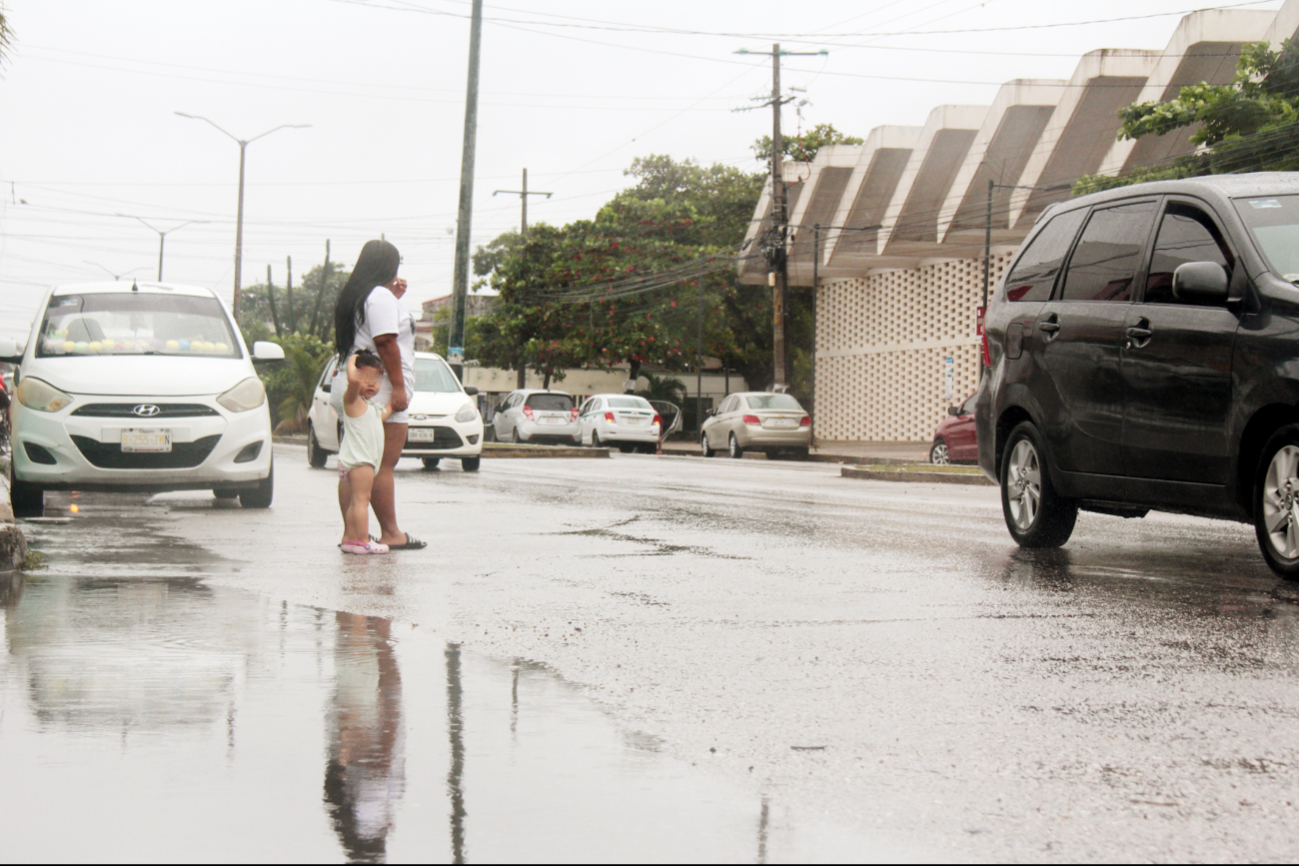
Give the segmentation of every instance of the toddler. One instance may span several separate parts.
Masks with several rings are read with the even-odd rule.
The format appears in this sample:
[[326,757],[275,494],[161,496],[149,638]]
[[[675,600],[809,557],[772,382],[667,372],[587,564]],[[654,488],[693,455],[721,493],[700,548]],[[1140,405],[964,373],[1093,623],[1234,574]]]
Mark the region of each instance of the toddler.
[[383,374],[383,365],[378,355],[365,349],[349,356],[346,364],[347,386],[343,399],[343,419],[344,433],[337,459],[339,470],[339,500],[344,518],[344,533],[341,549],[348,554],[382,554],[390,552],[387,545],[371,541],[368,530],[368,515],[373,481],[383,453],[384,441],[383,423],[393,411],[391,403],[381,410],[368,401],[379,392]]

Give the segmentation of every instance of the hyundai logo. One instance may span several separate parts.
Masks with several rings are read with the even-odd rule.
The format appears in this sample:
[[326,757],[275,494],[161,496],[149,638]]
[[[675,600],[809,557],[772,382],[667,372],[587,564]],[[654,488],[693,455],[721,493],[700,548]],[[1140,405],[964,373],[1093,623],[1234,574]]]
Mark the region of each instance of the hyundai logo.
[[160,408],[156,405],[148,404],[140,404],[132,408],[132,413],[140,417],[153,417],[158,416],[161,412]]

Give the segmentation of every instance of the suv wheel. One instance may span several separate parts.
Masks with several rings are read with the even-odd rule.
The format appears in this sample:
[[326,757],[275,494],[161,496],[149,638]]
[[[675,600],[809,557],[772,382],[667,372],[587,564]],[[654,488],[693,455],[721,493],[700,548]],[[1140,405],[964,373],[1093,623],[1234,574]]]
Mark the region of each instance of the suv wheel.
[[1075,526],[1078,510],[1076,503],[1060,499],[1052,486],[1044,447],[1036,427],[1030,422],[1023,422],[1012,430],[1005,449],[1001,469],[1001,496],[1004,516],[1009,532],[1020,546],[1028,548],[1048,548],[1061,546],[1068,540]]
[[934,465],[949,465],[951,461],[946,443],[941,439],[936,439],[934,442],[930,452],[930,462]]
[[1275,573],[1288,580],[1299,580],[1299,425],[1288,425],[1273,435],[1263,450],[1253,494],[1256,533],[1263,556]]

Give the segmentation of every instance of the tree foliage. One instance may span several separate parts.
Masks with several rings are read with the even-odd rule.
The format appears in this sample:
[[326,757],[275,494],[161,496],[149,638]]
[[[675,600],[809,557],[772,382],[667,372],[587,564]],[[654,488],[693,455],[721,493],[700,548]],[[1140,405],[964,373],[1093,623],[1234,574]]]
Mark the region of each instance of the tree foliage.
[[274,307],[272,309],[272,294],[263,282],[242,289],[240,315],[242,328],[262,326],[260,333],[267,335],[288,335],[296,333],[311,333],[325,343],[332,343],[334,328],[334,309],[337,297],[350,275],[350,271],[342,269],[337,262],[328,262],[328,278],[321,287],[327,264],[317,265],[306,274],[301,283],[290,291],[286,285],[273,286]]
[[5,12],[0,8],[0,66],[7,59],[10,48],[12,44],[12,31],[9,26]]
[[1199,84],[1184,86],[1174,101],[1133,103],[1118,112],[1122,123],[1118,139],[1136,140],[1150,135],[1161,136],[1181,129],[1194,128],[1189,142],[1204,149],[1162,165],[1144,166],[1120,177],[1084,176],[1074,187],[1078,194],[1147,181],[1250,171],[1294,171],[1299,167],[1299,44],[1287,38],[1279,50],[1273,50],[1266,41],[1243,46],[1232,83],[1223,85]]
[[[862,138],[843,134],[830,123],[823,123],[812,127],[807,131],[791,136],[782,136],[783,153],[785,157],[799,161],[811,162],[821,147],[838,144],[859,145],[865,143]],[[770,164],[772,149],[772,136],[762,136],[751,145],[756,160]]]
[[[514,232],[502,235],[475,253],[475,272],[500,293],[500,301],[466,345],[467,353],[485,363],[513,369],[525,364],[546,377],[560,377],[565,367],[630,365],[633,378],[646,363],[672,370],[693,369],[702,306],[704,355],[721,359],[758,387],[771,380],[771,301],[766,288],[739,285],[730,259],[742,240],[760,194],[763,177],[723,165],[704,166],[663,156],[636,159],[626,173],[638,182],[615,196],[593,218],[558,227],[542,224],[531,227],[526,239]],[[624,294],[628,279],[642,278],[650,290],[635,294]]]

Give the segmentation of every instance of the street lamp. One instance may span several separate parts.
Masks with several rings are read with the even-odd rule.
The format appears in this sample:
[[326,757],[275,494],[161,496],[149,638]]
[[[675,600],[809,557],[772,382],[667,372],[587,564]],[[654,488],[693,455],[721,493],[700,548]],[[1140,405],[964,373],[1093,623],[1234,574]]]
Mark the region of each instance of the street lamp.
[[201,120],[211,125],[223,134],[235,141],[240,147],[239,182],[234,277],[234,286],[232,300],[232,312],[237,324],[239,319],[241,279],[244,188],[246,147],[251,143],[281,129],[288,128],[307,128],[311,124],[283,124],[246,140],[237,137],[207,118],[176,111],[176,115],[190,119]]
[[160,242],[159,246],[158,269],[158,274],[157,278],[160,283],[163,278],[163,260],[165,236],[179,229],[191,224],[202,223],[209,222],[205,220],[190,220],[166,230],[161,230],[155,227],[142,218],[132,215],[118,213],[117,216],[134,218],[153,231],[159,234]]
[[123,277],[144,269],[143,267],[138,267],[122,273],[117,273],[103,265],[99,263],[83,259],[83,263],[96,266],[113,277],[114,281],[118,281]]

